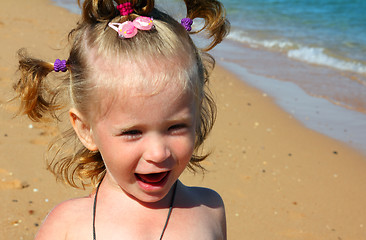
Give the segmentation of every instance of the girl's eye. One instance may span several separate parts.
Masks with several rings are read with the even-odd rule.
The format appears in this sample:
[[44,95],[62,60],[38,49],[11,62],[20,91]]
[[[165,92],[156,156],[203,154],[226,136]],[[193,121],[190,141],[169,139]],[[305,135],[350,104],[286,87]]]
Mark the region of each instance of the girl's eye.
[[176,125],[172,125],[171,128],[170,126],[168,130],[174,134],[180,134],[185,132],[186,130],[187,132],[188,126],[187,124],[174,124]]
[[140,138],[142,134],[142,132],[138,130],[130,130],[122,132],[121,136],[125,137],[129,140],[134,140]]

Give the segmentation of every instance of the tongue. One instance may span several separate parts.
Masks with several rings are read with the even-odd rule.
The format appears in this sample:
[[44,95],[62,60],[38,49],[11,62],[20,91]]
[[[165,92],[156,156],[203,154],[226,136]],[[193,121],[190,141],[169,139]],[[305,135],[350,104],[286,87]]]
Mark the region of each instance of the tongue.
[[146,174],[136,174],[138,177],[139,178],[144,182],[149,183],[156,183],[161,181],[168,173],[169,172],[161,172],[163,173]]

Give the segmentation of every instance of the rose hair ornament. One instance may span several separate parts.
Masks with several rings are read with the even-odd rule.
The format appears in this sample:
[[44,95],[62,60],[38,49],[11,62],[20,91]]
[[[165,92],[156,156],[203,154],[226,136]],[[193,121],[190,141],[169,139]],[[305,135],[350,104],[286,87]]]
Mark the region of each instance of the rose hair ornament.
[[120,4],[117,6],[117,10],[121,11],[120,12],[120,15],[125,16],[129,15],[130,14],[134,11],[130,2],[125,2],[127,3]]
[[190,32],[192,29],[193,20],[189,18],[183,18],[181,21],[181,25],[183,25],[183,26],[186,30],[186,31]]
[[144,31],[150,30],[153,26],[153,19],[149,17],[142,16],[138,16],[134,21],[128,21],[121,23],[109,23],[108,26],[115,30],[121,38],[131,38],[135,36],[137,34],[138,30],[146,30]]
[[57,72],[61,71],[62,72],[66,72],[67,70],[67,61],[65,60],[56,59],[54,63],[54,71]]

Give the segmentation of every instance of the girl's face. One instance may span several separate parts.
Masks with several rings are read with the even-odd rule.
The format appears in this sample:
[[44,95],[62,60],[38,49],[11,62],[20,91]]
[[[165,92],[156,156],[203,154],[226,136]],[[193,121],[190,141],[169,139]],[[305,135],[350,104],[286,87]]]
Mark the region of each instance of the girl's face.
[[113,101],[106,115],[91,123],[90,127],[91,141],[100,152],[102,156],[107,170],[106,181],[117,188],[123,190],[126,194],[143,202],[156,202],[164,198],[189,162],[194,149],[196,118],[195,103],[191,94],[185,93],[180,88],[166,87],[155,95],[143,95],[130,94],[130,96],[124,96],[122,100],[118,99]]

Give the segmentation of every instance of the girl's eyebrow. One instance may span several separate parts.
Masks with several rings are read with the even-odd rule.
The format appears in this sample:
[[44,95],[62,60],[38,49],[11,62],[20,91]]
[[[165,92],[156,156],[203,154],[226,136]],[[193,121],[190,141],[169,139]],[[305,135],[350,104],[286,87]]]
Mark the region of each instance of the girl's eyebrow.
[[139,129],[143,127],[143,125],[139,124],[132,124],[126,125],[120,124],[122,125],[114,125],[112,128],[117,131],[119,132],[124,131],[129,131],[133,129]]
[[[128,131],[134,129],[143,129],[147,127],[148,125],[149,124],[139,123],[135,123],[137,124],[132,123],[130,124],[120,124],[112,125],[112,128],[117,131],[121,132],[122,131]],[[193,118],[192,114],[188,113],[190,114],[185,114],[182,116],[175,117],[171,118],[164,119],[163,124],[166,125],[170,125],[175,123],[182,122],[186,123],[188,122],[192,122]]]
[[165,119],[167,123],[184,122],[191,122],[194,118],[192,111],[184,111],[179,113],[175,115],[174,115],[170,118]]
[[185,122],[190,122],[194,119],[193,118],[192,114],[189,114],[189,115],[176,118],[168,119],[167,122],[170,123]]

